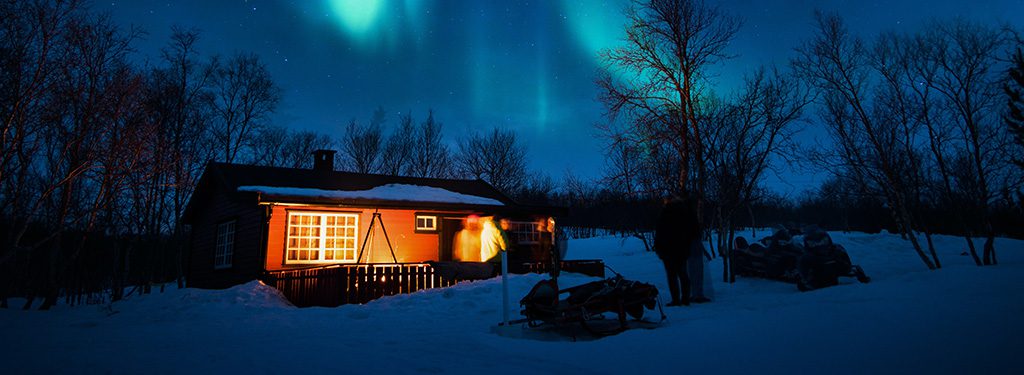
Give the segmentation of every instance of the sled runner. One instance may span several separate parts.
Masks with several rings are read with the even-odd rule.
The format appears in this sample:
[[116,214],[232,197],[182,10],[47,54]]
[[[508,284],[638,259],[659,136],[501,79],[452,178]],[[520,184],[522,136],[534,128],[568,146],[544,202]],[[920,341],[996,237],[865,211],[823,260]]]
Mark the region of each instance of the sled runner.
[[[666,319],[657,296],[659,291],[653,285],[625,279],[620,274],[604,280],[596,281],[560,290],[555,279],[539,281],[520,302],[522,309],[521,313],[527,318],[520,322],[526,322],[531,327],[538,327],[544,325],[562,326],[579,324],[588,332],[597,336],[603,336],[618,333],[630,328],[629,318],[636,322],[657,324]],[[655,322],[642,320],[646,310],[653,310],[657,307],[662,319]],[[618,321],[609,321],[605,319],[605,313],[612,313]]]

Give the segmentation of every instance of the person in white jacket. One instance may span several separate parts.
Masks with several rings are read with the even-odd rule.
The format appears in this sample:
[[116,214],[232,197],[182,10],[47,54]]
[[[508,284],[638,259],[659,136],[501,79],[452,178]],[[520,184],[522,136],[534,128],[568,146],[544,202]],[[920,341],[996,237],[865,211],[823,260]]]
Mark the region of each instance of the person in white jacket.
[[480,235],[481,245],[480,261],[493,261],[499,255],[501,251],[506,251],[508,248],[508,240],[505,232],[509,225],[508,220],[495,218],[485,218],[483,221],[483,228]]

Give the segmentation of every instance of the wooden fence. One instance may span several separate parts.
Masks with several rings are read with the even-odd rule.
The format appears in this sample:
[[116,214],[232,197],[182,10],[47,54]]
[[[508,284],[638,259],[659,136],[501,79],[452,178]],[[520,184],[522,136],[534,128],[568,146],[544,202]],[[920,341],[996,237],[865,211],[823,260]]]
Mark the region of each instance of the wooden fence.
[[[265,272],[261,278],[263,282],[278,289],[297,307],[319,306],[332,307],[347,304],[361,304],[385,296],[410,293],[420,290],[450,286],[467,279],[445,278],[436,273],[434,267],[427,263],[396,263],[392,264],[377,264],[335,265],[301,269],[273,271]],[[562,272],[576,272],[598,277],[604,277],[604,264],[601,260],[562,261]],[[551,266],[540,263],[510,264],[510,273],[547,273]]]

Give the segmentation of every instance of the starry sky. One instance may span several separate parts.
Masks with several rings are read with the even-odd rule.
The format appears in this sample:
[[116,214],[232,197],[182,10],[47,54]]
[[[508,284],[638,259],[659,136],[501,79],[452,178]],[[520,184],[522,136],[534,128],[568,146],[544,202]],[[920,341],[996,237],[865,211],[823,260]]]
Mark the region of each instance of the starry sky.
[[[400,114],[410,112],[421,121],[432,108],[450,142],[474,130],[486,131],[496,127],[515,129],[528,146],[531,166],[559,180],[567,170],[587,178],[599,177],[603,163],[603,140],[598,137],[593,126],[603,120],[604,108],[598,103],[594,79],[599,66],[597,51],[615,45],[621,38],[627,0],[535,0],[531,1],[443,0],[320,0],[282,1],[262,0],[97,1],[92,9],[110,14],[116,22],[141,28],[146,34],[134,44],[140,59],[156,65],[160,49],[167,43],[172,25],[201,29],[200,53],[228,55],[238,51],[258,53],[283,91],[283,100],[272,122],[295,129],[315,130],[337,136],[349,120],[368,121],[377,107],[386,109],[391,126]],[[719,69],[715,90],[725,94],[735,89],[744,74],[763,64],[786,65],[799,43],[810,35],[814,9],[840,12],[853,32],[870,37],[883,30],[910,31],[933,19],[960,17],[985,22],[1007,22],[1020,29],[1024,12],[1024,0],[904,0],[882,1],[802,0],[737,0],[717,2],[727,11],[739,16],[745,21],[729,51],[738,56]],[[788,195],[816,186],[823,175],[784,167],[766,183],[774,189]],[[822,133],[811,125],[799,136],[810,143]]]

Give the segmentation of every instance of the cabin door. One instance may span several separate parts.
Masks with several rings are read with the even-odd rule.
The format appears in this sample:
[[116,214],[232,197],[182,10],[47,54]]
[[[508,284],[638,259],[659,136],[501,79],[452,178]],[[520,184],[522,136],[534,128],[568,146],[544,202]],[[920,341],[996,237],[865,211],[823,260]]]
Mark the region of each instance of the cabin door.
[[439,261],[452,261],[453,259],[454,244],[456,234],[463,229],[465,219],[457,217],[443,217],[441,220],[441,224],[439,236],[439,246],[440,252],[439,257]]

